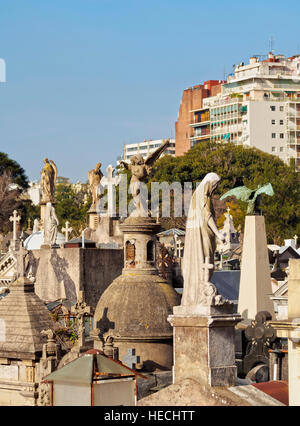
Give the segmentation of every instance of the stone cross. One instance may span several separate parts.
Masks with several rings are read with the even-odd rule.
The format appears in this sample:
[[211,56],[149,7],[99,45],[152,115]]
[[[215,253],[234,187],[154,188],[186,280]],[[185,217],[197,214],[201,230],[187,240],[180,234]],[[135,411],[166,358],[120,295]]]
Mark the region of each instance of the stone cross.
[[116,212],[114,200],[114,186],[119,184],[120,180],[120,176],[117,176],[113,177],[113,175],[114,169],[112,165],[109,165],[106,170],[107,172],[107,177],[102,177],[100,184],[104,186],[107,186],[107,195],[108,207],[107,212],[109,217],[115,216]]
[[214,269],[214,265],[209,263],[209,258],[207,257],[206,256],[205,261],[202,266],[203,271],[203,275],[204,281],[205,283],[209,282],[209,271],[210,269]]
[[181,254],[183,247],[182,241],[179,239],[177,239],[176,244],[177,253],[177,257],[181,258],[182,257]]
[[78,348],[83,347],[85,343],[85,317],[88,316],[92,316],[91,309],[84,301],[84,292],[80,290],[79,295],[77,302],[73,307],[72,305],[71,312],[76,315],[75,316],[78,321],[78,343],[77,341]]
[[297,248],[297,244],[298,236],[295,234],[293,238],[294,238],[295,244],[295,248]]
[[17,239],[17,223],[19,223],[21,219],[21,218],[18,214],[16,210],[13,211],[13,217],[12,215],[9,219],[12,223],[13,221],[13,240],[16,241]]
[[135,349],[131,348],[132,349],[128,349],[128,351],[127,355],[122,358],[122,362],[129,367],[129,368],[134,369],[136,368],[136,364],[139,364],[140,362],[140,356],[136,356],[135,351]]
[[62,228],[62,232],[65,233],[65,241],[66,243],[69,239],[69,233],[70,233],[74,230],[68,225],[70,224],[69,221],[67,221],[65,222],[65,226],[66,227]]
[[270,313],[266,311],[262,311],[257,313],[254,320],[251,323],[245,330],[245,336],[247,341],[246,354],[244,361],[244,369],[247,374],[258,362],[268,364],[269,355],[268,350],[271,346],[271,343],[275,341],[276,336],[276,332],[268,322],[273,318]]

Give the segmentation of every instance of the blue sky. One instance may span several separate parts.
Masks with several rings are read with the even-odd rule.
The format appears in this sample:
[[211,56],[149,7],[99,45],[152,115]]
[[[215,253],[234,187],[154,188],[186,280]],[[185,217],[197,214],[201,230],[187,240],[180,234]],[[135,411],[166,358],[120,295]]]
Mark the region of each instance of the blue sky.
[[109,163],[115,165],[117,157],[122,154],[123,144],[150,139],[174,137],[174,127],[183,89],[210,79],[221,79],[232,70],[232,65],[247,60],[252,54],[267,54],[270,40],[273,36],[275,53],[290,55],[299,53],[300,39],[299,28],[300,2],[292,0],[288,2],[273,0],[244,2],[240,1],[160,0],[0,0],[0,58],[5,59],[7,70],[7,83],[0,83],[0,149],[21,164],[30,179],[38,179],[43,164],[42,159],[46,156],[55,161],[60,175],[68,177],[73,181],[87,180],[87,172],[100,160],[103,172]]

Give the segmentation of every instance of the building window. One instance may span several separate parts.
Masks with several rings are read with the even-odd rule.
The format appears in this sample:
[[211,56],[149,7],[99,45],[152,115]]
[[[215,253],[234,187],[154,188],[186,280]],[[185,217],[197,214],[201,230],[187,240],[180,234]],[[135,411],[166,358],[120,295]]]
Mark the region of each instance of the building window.
[[284,120],[280,120],[280,125],[283,125],[284,124]]
[[275,139],[276,137],[276,133],[272,133],[272,138]]
[[280,111],[283,112],[284,110],[284,106],[280,106]]
[[280,147],[280,152],[283,152],[284,151],[283,147]]
[[272,148],[272,152],[276,152],[276,147],[273,146]]
[[284,139],[284,133],[280,133],[280,138],[283,139]]
[[276,120],[274,119],[272,119],[272,125],[275,125],[276,124]]
[[151,240],[147,242],[147,261],[153,262],[154,260],[154,247],[153,240],[152,242]]
[[270,106],[271,111],[275,111],[276,109],[276,107],[274,106]]

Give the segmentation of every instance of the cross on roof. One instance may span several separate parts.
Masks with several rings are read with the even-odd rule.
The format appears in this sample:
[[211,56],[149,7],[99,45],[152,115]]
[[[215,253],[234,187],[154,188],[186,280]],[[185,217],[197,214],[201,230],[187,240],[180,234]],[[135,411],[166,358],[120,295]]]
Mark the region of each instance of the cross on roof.
[[67,242],[69,239],[69,232],[70,234],[73,230],[72,227],[69,227],[69,221],[66,221],[65,223],[65,227],[62,228],[62,232],[65,233],[65,241]]
[[140,363],[140,356],[136,356],[135,354],[135,350],[134,348],[130,348],[129,350],[128,348],[128,353],[122,358],[122,362],[129,367],[129,368],[134,369],[136,368],[136,364]]
[[19,217],[16,209],[15,211],[14,209],[13,213],[13,217],[12,215],[9,219],[12,223],[13,221],[13,239],[14,241],[17,240],[17,223],[19,223],[21,219],[20,215]]
[[205,282],[209,282],[209,270],[214,268],[214,265],[209,263],[209,257],[207,257],[206,256],[205,261],[202,266],[203,272],[204,283]]

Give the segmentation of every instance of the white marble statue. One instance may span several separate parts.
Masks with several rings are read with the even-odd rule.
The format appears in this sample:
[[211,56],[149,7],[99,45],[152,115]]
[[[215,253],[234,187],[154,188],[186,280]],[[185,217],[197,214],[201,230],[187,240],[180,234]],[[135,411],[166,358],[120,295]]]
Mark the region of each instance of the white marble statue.
[[49,201],[46,205],[46,208],[44,222],[44,244],[47,244],[51,246],[55,244],[57,236],[57,230],[59,223],[58,219],[56,215],[55,209]]
[[37,218],[35,219],[34,220],[33,229],[32,233],[35,233],[40,231],[40,226],[39,219]]
[[211,197],[221,178],[215,173],[209,173],[204,178],[195,191],[192,197],[187,218],[184,256],[183,261],[183,274],[184,284],[183,295],[181,305],[204,305],[212,303],[212,297],[216,296],[217,292],[215,286],[209,282],[214,270],[214,255],[216,247],[216,238],[222,241],[226,241],[224,235],[218,231],[215,220],[215,215]]

